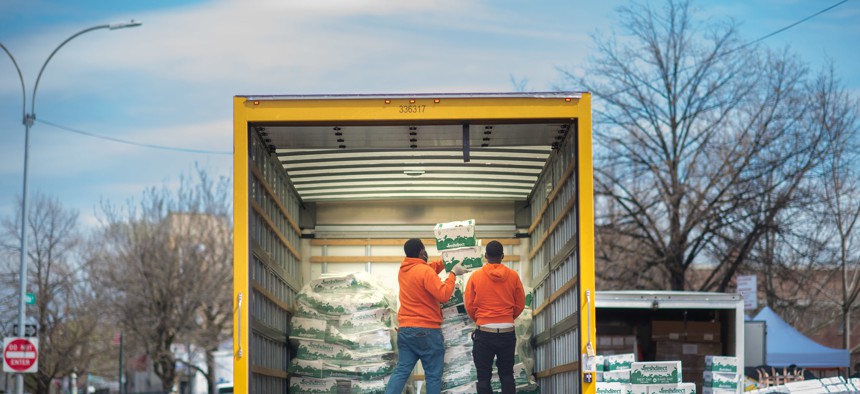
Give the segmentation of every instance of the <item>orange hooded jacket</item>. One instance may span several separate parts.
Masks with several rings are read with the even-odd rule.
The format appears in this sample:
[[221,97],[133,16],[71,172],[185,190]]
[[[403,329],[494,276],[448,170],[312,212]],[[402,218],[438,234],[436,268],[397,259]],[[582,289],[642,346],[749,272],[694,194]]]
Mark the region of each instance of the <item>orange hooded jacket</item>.
[[492,323],[513,323],[515,318],[519,316],[524,309],[525,297],[522,284],[516,272],[501,264],[487,263],[471,275],[464,291],[464,301],[466,310],[471,319],[479,326]]
[[437,274],[445,267],[441,260],[428,263],[421,259],[407,257],[402,262],[398,276],[400,291],[400,306],[398,314],[398,323],[400,327],[440,328],[442,322],[441,303],[448,302],[454,290],[456,276],[451,272],[443,283]]

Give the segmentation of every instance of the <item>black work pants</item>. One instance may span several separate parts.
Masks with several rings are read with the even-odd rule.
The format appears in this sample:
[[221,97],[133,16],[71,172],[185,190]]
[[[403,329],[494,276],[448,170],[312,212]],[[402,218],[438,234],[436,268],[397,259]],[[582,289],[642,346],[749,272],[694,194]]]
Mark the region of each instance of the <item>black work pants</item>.
[[476,384],[477,394],[489,394],[493,392],[490,383],[494,358],[498,372],[503,394],[515,394],[515,381],[513,373],[514,357],[516,342],[515,332],[499,333],[494,333],[477,330],[472,333],[473,345],[473,359],[475,364],[478,380]]

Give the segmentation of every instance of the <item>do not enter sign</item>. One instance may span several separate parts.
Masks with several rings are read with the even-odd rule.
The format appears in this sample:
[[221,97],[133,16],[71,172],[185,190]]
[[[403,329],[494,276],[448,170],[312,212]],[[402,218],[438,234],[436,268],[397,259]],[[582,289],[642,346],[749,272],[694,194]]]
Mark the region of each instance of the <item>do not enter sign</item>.
[[4,372],[21,373],[35,373],[38,369],[38,339],[34,338],[18,337],[7,337],[4,341],[3,355],[4,365]]

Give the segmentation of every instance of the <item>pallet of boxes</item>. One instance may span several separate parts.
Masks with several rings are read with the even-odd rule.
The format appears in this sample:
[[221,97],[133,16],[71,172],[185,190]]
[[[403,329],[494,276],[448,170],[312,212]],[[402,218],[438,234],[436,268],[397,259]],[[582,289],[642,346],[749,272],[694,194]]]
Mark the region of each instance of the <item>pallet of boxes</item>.
[[394,295],[390,289],[385,288],[367,273],[360,272],[345,274],[326,274],[304,286],[297,296],[296,315],[291,319],[289,338],[296,352],[288,368],[290,375],[290,393],[334,393],[379,394],[384,393],[386,384],[395,365],[395,334],[392,323],[394,316]]
[[706,356],[722,354],[722,348],[720,323],[705,321],[690,321],[668,320],[662,321],[654,320],[651,325],[651,338],[656,348],[655,360],[680,360],[685,368],[681,376],[683,381],[696,383],[698,389],[703,391],[704,373],[706,369]]
[[604,364],[602,373],[599,372],[600,368],[599,360],[597,365],[599,380],[596,387],[597,394],[696,394],[696,387],[694,383],[682,381],[682,368],[681,361],[670,361],[636,362],[634,353],[603,356]]
[[[442,393],[451,394],[465,394],[476,393],[477,374],[472,357],[472,345],[471,334],[476,328],[473,321],[466,313],[462,291],[472,271],[483,266],[483,253],[482,248],[475,234],[475,220],[468,220],[437,224],[434,229],[437,250],[441,255],[445,268],[443,275],[449,271],[460,262],[469,271],[457,279],[457,286],[450,300],[442,305],[443,318],[442,331],[446,349],[445,353],[442,378]],[[518,393],[527,393],[538,392],[532,374],[534,358],[530,343],[531,333],[531,309],[527,308],[515,322],[515,329],[517,337],[514,372]],[[496,392],[502,388],[494,368],[492,384]]]

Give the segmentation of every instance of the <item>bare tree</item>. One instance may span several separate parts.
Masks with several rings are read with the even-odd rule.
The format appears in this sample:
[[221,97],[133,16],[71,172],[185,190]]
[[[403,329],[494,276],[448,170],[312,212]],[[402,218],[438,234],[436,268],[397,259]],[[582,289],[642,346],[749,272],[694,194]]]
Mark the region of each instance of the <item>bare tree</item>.
[[[63,208],[58,199],[36,195],[30,207],[27,225],[32,236],[28,238],[28,289],[36,298],[35,305],[29,308],[28,314],[37,323],[37,334],[40,345],[38,372],[33,376],[35,393],[48,393],[53,379],[67,376],[74,372],[87,371],[97,355],[94,346],[99,339],[93,335],[99,322],[94,312],[95,308],[82,275],[83,270],[76,257],[76,251],[81,240],[78,232],[77,213]],[[20,255],[20,221],[21,213],[19,209],[15,218],[8,218],[3,221],[4,249]],[[6,267],[6,272],[17,275],[18,267]]]
[[807,226],[813,224],[811,231],[818,243],[821,253],[803,265],[805,275],[797,280],[798,285],[804,287],[806,291],[820,294],[819,299],[828,301],[833,307],[819,309],[830,309],[833,320],[839,320],[843,329],[843,345],[845,349],[857,350],[860,346],[851,346],[852,311],[858,308],[860,293],[860,125],[858,121],[858,109],[860,101],[852,97],[841,85],[831,65],[808,87],[813,96],[810,121],[826,135],[827,154],[820,164],[820,175],[810,185],[813,198],[805,213],[797,212],[808,220]]
[[688,271],[693,264],[710,265],[713,275],[701,284],[701,289],[725,290],[731,279],[778,214],[791,205],[799,184],[820,154],[818,135],[808,135],[800,127],[804,102],[800,89],[807,71],[786,52],[760,56],[759,48],[743,45],[733,24],[696,24],[687,1],[668,0],[660,11],[647,4],[620,8],[621,24],[627,33],[623,38],[595,36],[598,51],[584,79],[562,69],[568,80],[591,91],[595,97],[595,191],[600,209],[597,214],[598,239],[621,241],[597,257],[615,258],[616,262],[600,261],[615,269],[607,286],[627,287],[630,282],[653,288],[689,289]]
[[218,343],[229,337],[231,317],[231,260],[230,183],[225,178],[212,182],[203,170],[198,169],[195,178],[183,177],[176,193],[166,187],[148,189],[138,205],[130,201],[124,211],[106,204],[103,208],[104,226],[94,241],[98,245],[91,256],[94,278],[98,278],[100,287],[110,296],[111,308],[125,331],[138,343],[152,360],[155,374],[162,380],[162,389],[169,392],[178,381],[177,364],[182,363],[207,375],[210,381],[214,381],[214,368],[205,370],[177,358],[173,350],[175,345],[191,343],[208,350],[214,350]]

